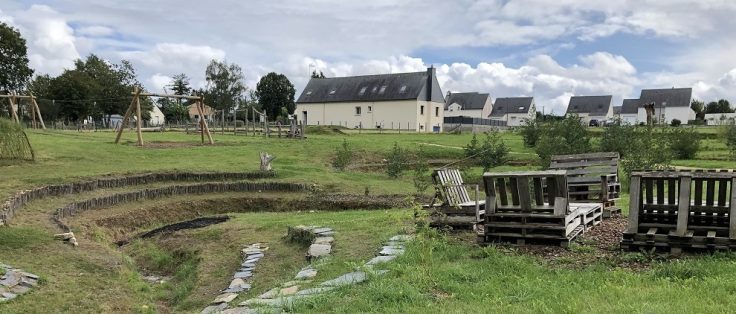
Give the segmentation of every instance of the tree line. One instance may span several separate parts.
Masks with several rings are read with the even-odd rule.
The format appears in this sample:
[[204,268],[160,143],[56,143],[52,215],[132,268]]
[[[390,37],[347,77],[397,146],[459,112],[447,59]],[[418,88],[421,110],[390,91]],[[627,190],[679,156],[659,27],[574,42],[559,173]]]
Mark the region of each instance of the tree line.
[[[75,61],[73,67],[54,77],[47,74],[34,75],[34,71],[29,65],[26,41],[18,30],[0,21],[0,90],[0,94],[32,94],[36,97],[44,119],[48,121],[59,121],[80,122],[90,117],[103,123],[109,122],[111,116],[124,114],[132,99],[132,92],[135,87],[143,89],[133,65],[127,59],[114,63],[93,54]],[[219,60],[211,60],[205,70],[206,86],[199,88],[192,87],[190,78],[184,73],[176,73],[161,92],[178,95],[195,95],[204,97],[206,106],[225,113],[227,118],[232,118],[236,112],[238,120],[251,119],[243,109],[252,107],[267,114],[270,120],[276,119],[285,120],[295,109],[295,88],[285,75],[271,72],[261,78],[253,90],[245,84],[245,73],[239,65]],[[143,119],[148,120],[154,105],[160,108],[166,120],[181,123],[189,120],[189,101],[160,98],[141,97]],[[10,116],[7,105],[0,105],[0,116]],[[20,118],[28,115],[22,102],[18,109]]]

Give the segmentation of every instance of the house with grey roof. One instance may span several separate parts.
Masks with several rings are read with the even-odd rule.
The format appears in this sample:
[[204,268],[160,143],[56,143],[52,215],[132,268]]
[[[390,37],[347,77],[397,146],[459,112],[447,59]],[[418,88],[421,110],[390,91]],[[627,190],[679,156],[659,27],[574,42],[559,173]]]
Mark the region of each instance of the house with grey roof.
[[446,99],[444,116],[447,117],[461,116],[477,118],[485,118],[490,115],[493,104],[490,95],[487,93],[470,92],[458,93],[454,93],[448,92]]
[[599,122],[606,121],[613,118],[613,108],[611,103],[612,97],[611,95],[606,95],[602,96],[574,96],[570,98],[566,113],[567,114],[577,114],[581,119],[581,123],[588,125],[590,121],[595,120]]
[[329,78],[311,78],[297,100],[295,113],[300,121],[308,125],[338,125],[353,128],[380,128],[407,129],[419,132],[441,132],[444,114],[445,99],[436,77],[436,71],[433,67],[421,72],[370,75]]
[[504,97],[502,98],[497,98],[492,107],[491,113],[488,117],[489,119],[494,120],[505,121],[507,126],[519,126],[523,124],[528,120],[532,120],[536,118],[536,109],[534,99],[533,97]]
[[619,117],[622,123],[630,124],[635,125],[639,123],[638,114],[640,99],[624,99],[620,110]]
[[638,115],[638,121],[643,122],[647,121],[646,112],[644,108],[645,105],[653,105],[654,109],[654,119],[655,123],[666,124],[670,124],[673,119],[679,119],[682,124],[686,124],[691,120],[695,120],[695,112],[690,108],[692,97],[692,88],[667,88],[663,89],[642,89],[639,99]]

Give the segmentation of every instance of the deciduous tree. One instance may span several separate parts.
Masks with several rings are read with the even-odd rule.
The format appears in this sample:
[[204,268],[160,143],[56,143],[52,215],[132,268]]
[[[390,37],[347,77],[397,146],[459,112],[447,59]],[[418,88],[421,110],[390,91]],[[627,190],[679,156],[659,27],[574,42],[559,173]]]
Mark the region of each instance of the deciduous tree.
[[261,78],[257,84],[256,95],[262,108],[266,111],[269,117],[279,117],[282,112],[282,108],[285,108],[288,114],[292,114],[295,109],[294,94],[295,96],[295,88],[285,75],[272,72]]

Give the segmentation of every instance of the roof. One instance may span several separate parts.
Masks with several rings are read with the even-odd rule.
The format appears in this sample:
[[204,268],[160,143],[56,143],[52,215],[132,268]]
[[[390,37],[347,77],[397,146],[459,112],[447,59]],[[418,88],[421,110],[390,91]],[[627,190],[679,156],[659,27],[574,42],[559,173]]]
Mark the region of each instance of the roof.
[[[369,101],[409,100],[414,99],[445,103],[444,97],[436,77],[434,68],[430,68],[426,71],[405,73],[371,75],[328,78],[311,78],[298,99],[296,103],[323,103]],[[428,97],[427,88],[431,88],[431,97]],[[428,84],[431,80],[432,85]]]
[[621,114],[622,106],[614,106],[613,109],[613,114],[616,115]]
[[656,107],[662,107],[666,105],[666,107],[690,107],[692,96],[692,88],[671,88],[667,89],[642,89],[640,97],[640,105],[654,103]]
[[637,114],[638,112],[639,105],[640,101],[639,99],[624,99],[621,108],[621,114]]
[[487,101],[490,96],[488,93],[466,92],[468,93],[451,93],[447,98],[445,105],[445,110],[447,110],[450,104],[456,103],[460,105],[463,110],[481,110],[484,108]]
[[611,105],[612,95],[605,95],[603,96],[574,96],[570,98],[566,113],[569,114],[579,114],[584,113],[593,116],[605,116],[609,111]]
[[530,108],[533,103],[533,97],[505,97],[503,98],[497,98],[494,104],[490,117],[500,117],[506,114],[513,113],[528,113]]

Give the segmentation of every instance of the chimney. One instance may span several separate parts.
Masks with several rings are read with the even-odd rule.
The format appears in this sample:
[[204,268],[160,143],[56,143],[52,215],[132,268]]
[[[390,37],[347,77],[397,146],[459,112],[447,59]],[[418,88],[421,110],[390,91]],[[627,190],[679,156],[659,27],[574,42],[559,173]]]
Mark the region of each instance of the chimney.
[[432,94],[433,82],[436,75],[436,70],[433,66],[433,65],[429,68],[427,68],[427,75],[428,73],[427,80],[426,97],[426,101],[431,101],[432,97]]

